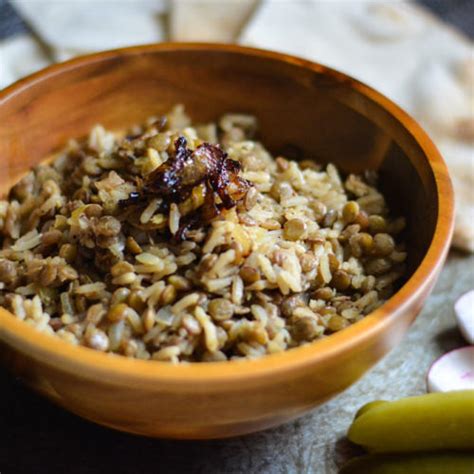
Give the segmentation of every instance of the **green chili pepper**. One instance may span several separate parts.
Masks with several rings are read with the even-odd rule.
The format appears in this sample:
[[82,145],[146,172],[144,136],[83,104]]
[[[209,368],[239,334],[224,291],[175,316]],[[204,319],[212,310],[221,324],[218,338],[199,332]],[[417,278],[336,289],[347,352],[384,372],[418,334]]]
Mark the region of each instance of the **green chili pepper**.
[[435,393],[412,397],[390,402],[379,402],[366,405],[360,409],[349,430],[348,437],[351,441],[365,448],[371,452],[403,452],[445,450],[474,450],[474,390],[461,391],[442,393]]
[[381,454],[369,455],[354,459],[344,465],[338,474],[472,474],[474,471],[474,454],[461,452],[446,452],[442,453]]

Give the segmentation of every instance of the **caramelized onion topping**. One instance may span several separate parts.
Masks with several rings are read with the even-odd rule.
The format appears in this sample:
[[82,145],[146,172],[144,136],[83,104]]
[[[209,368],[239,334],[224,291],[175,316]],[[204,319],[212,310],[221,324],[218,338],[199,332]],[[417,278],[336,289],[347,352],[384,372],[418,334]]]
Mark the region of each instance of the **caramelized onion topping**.
[[206,188],[204,204],[193,212],[182,219],[181,225],[175,237],[182,240],[188,230],[206,224],[225,209],[230,209],[245,197],[252,184],[239,176],[241,167],[239,162],[232,160],[219,146],[203,143],[194,150],[187,149],[187,140],[183,137],[179,137],[175,142],[175,153],[165,162],[146,177],[143,183],[139,183],[139,191],[130,194],[128,199],[120,202],[122,206],[141,205],[154,198],[162,198],[162,203],[159,211],[168,211],[171,203],[181,204],[190,196],[194,188],[204,183]]

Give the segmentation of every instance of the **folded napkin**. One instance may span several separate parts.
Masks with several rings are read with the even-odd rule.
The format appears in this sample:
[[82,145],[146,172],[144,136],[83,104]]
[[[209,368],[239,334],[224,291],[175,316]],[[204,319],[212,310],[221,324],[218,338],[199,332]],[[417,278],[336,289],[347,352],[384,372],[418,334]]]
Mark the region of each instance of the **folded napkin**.
[[453,245],[474,252],[474,69],[473,44],[465,38],[415,5],[397,1],[389,2],[363,0],[355,2],[339,1],[323,2],[312,0],[285,2],[274,0],[263,0],[240,37],[240,43],[282,51],[311,59],[338,69],[371,85],[405,108],[427,129],[446,160],[452,177],[456,196],[456,220]]

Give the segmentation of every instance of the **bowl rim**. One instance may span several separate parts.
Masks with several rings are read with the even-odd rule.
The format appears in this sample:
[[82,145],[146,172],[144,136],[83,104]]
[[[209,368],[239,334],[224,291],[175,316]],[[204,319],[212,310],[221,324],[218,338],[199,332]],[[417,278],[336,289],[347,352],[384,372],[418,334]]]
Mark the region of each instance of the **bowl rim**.
[[358,322],[328,337],[310,344],[252,360],[174,364],[167,362],[138,360],[114,354],[104,353],[82,346],[74,346],[56,337],[44,334],[12,316],[7,310],[0,308],[0,339],[24,353],[46,364],[90,379],[96,377],[118,384],[165,382],[169,384],[189,384],[205,386],[212,382],[230,381],[240,383],[257,379],[263,380],[278,374],[283,375],[291,371],[302,370],[328,360],[360,344],[367,342],[416,301],[433,283],[449,249],[454,225],[454,202],[453,191],[447,168],[438,150],[421,126],[409,115],[392,101],[371,87],[345,74],[324,65],[284,53],[248,47],[215,43],[174,43],[170,42],[115,49],[78,57],[65,62],[50,66],[20,80],[0,91],[0,106],[30,87],[55,76],[76,68],[116,57],[164,52],[183,51],[219,52],[246,55],[284,62],[302,68],[329,75],[343,82],[350,81],[351,87],[391,115],[413,137],[428,161],[436,187],[438,215],[431,243],[419,266],[401,288],[379,308]]

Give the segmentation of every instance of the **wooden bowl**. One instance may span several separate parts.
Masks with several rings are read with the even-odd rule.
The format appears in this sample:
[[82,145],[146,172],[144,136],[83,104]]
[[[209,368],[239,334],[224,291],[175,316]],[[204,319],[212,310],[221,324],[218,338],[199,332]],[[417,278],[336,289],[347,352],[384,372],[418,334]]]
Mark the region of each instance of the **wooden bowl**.
[[319,342],[252,361],[179,365],[129,359],[67,344],[59,339],[41,334],[2,309],[0,313],[0,351],[3,362],[32,387],[65,408],[95,422],[121,430],[151,436],[178,438],[218,438],[248,433],[277,425],[300,415],[345,389],[398,343],[421,308],[440,271],[450,243],[453,223],[453,193],[445,164],[430,139],[411,117],[382,95],[362,83],[327,67],[282,54],[234,46],[195,44],[160,44],[100,53],[55,65],[20,81],[0,93],[0,188],[3,193],[28,169],[65,144],[67,139],[84,135],[96,122],[113,129],[123,128],[182,103],[196,120],[210,120],[227,111],[253,112],[260,119],[262,140],[272,151],[300,149],[306,157],[333,162],[346,172],[377,168],[391,207],[408,218],[409,277],[403,287],[378,310],[354,325]]

